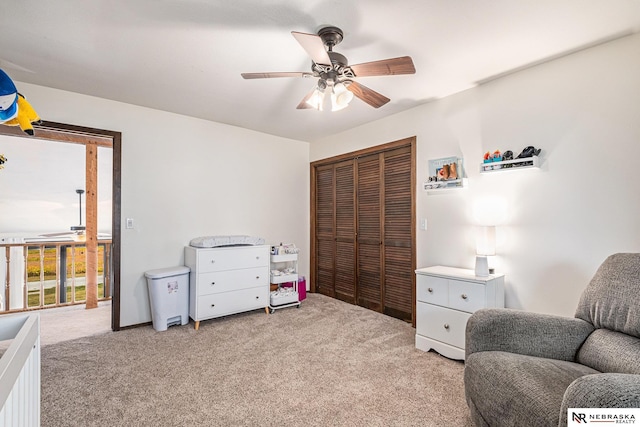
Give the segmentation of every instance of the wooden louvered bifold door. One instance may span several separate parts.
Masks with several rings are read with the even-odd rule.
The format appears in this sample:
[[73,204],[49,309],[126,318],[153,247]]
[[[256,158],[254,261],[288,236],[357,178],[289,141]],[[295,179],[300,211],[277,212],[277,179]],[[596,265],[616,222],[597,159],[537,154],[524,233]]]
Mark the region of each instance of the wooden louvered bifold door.
[[316,291],[322,294],[334,297],[335,243],[334,233],[335,229],[334,212],[334,169],[333,165],[317,167],[315,173],[316,179],[315,194],[316,198],[315,221],[315,281]]
[[383,226],[384,234],[383,243],[384,265],[384,313],[405,320],[411,321],[413,308],[412,296],[413,280],[412,244],[411,161],[411,154],[409,146],[384,153],[384,219]]
[[387,144],[375,150],[369,149],[312,164],[312,247],[314,251],[312,259],[312,284],[317,292],[405,320],[414,321],[415,220],[415,139],[411,138]]
[[356,300],[356,276],[355,215],[354,162],[351,160],[335,164],[335,216],[336,220],[335,259],[335,298],[354,304]]
[[381,251],[382,247],[381,224],[381,194],[380,179],[381,155],[377,154],[357,159],[357,248],[358,252],[357,273],[357,304],[376,311],[382,311],[382,277],[381,273],[382,265]]

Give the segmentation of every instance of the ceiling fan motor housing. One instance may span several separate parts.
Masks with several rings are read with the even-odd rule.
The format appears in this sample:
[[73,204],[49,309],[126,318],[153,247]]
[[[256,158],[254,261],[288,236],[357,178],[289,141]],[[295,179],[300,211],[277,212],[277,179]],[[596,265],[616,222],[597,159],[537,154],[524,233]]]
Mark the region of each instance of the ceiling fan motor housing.
[[333,26],[329,26],[322,28],[318,31],[318,35],[326,46],[328,47],[329,51],[331,51],[333,47],[338,44],[342,41],[344,36],[343,32],[340,28]]

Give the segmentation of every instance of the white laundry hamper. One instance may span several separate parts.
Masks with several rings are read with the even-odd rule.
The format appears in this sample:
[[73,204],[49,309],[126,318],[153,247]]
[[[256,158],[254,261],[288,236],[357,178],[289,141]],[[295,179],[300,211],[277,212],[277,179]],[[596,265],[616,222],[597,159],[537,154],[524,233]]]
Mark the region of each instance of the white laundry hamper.
[[150,299],[153,328],[157,331],[166,331],[169,326],[176,325],[187,325],[189,322],[189,277],[190,269],[185,266],[172,267],[147,271],[145,274],[147,281]]

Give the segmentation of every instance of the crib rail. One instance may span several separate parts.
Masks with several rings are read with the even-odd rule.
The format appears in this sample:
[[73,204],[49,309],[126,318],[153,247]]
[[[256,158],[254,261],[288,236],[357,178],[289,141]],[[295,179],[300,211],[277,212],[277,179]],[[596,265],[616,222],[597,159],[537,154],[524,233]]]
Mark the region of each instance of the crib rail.
[[40,427],[40,317],[38,313],[0,316],[0,341],[7,340],[13,340],[0,359],[0,421],[0,427],[21,426]]

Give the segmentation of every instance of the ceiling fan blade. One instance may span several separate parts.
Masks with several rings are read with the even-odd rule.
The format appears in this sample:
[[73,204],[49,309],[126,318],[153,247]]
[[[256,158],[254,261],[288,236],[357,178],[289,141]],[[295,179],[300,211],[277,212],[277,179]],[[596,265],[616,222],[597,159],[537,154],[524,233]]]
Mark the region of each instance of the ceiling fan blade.
[[299,109],[313,109],[313,106],[309,105],[307,101],[313,96],[316,89],[315,87],[314,89],[309,92],[301,101],[296,108]]
[[354,81],[352,81],[346,88],[353,93],[357,97],[370,105],[375,108],[378,108],[384,105],[390,101],[390,99],[379,93],[369,88]]
[[75,234],[76,233],[70,232],[61,232],[57,233],[50,233],[40,234],[39,237],[50,237],[67,236],[71,236]]
[[390,75],[413,74],[416,72],[412,59],[408,56],[388,59],[353,65],[349,66],[357,77],[376,76]]
[[245,79],[255,79],[270,78],[293,77],[312,77],[314,73],[304,72],[267,72],[263,73],[241,73],[241,76]]
[[331,61],[322,40],[318,35],[303,33],[292,31],[292,34],[316,64],[331,65]]

